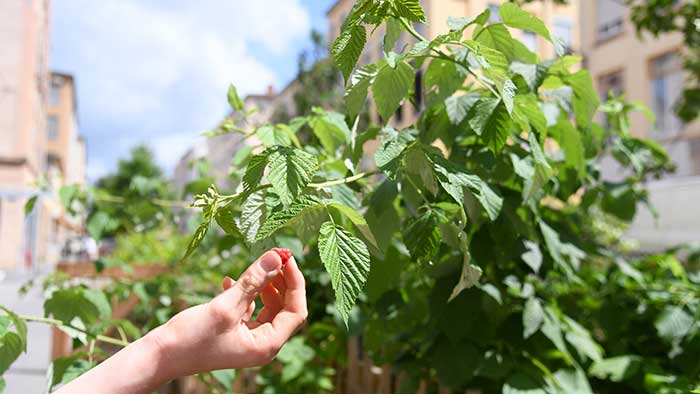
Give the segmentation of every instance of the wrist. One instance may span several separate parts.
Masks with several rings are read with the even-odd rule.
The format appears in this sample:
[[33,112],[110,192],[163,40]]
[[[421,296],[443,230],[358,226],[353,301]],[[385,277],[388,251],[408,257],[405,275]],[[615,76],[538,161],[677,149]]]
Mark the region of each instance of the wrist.
[[154,374],[154,378],[159,384],[163,384],[168,381],[176,378],[181,375],[176,369],[178,363],[174,363],[171,359],[175,352],[175,344],[171,331],[166,324],[158,327],[151,331],[141,339],[145,351],[156,367]]

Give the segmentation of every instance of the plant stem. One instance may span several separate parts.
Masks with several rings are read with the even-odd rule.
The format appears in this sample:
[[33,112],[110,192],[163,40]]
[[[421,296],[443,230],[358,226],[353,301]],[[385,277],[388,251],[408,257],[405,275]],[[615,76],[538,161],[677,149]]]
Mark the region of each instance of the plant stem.
[[94,335],[85,330],[66,324],[62,321],[57,319],[42,317],[20,315],[19,318],[25,321],[32,322],[36,322],[49,324],[61,327],[64,327],[79,331],[91,337],[93,337],[98,341],[115,345],[124,347],[130,344],[128,341],[118,339],[102,335]]
[[359,173],[358,174],[348,177],[340,179],[332,180],[320,183],[309,183],[308,186],[318,189],[331,186],[351,183],[368,176],[374,175],[378,173],[378,171],[371,171],[367,172]]

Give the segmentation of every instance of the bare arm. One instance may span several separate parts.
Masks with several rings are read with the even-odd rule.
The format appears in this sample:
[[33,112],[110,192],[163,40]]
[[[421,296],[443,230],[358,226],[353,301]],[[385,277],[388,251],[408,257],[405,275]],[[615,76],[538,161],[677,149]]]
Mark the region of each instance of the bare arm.
[[[90,371],[58,390],[59,394],[103,393],[108,394],[148,394],[166,382],[177,377],[211,370],[259,366],[271,361],[285,342],[306,319],[307,313],[304,277],[292,257],[282,270],[280,257],[275,252],[267,252],[251,265],[235,284],[229,277],[223,284],[225,291],[207,303],[195,306],[180,312],[165,324],[120,351]],[[255,320],[249,320],[254,309],[254,300],[260,294],[264,306]]]

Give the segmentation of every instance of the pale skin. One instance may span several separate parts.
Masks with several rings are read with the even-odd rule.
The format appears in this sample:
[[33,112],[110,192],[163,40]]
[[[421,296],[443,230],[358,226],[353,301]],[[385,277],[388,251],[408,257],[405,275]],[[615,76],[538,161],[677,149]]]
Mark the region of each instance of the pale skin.
[[[223,283],[224,291],[209,302],[189,308],[177,314],[165,324],[155,329],[142,338],[126,347],[85,374],[58,390],[59,394],[85,394],[98,392],[104,394],[149,394],[168,381],[178,377],[213,370],[259,366],[270,362],[284,344],[304,322],[307,316],[307,310],[304,278],[292,256],[282,270],[280,257],[275,252],[267,252],[249,267],[236,282],[227,277]],[[255,300],[259,295],[264,305],[255,319],[250,319],[255,308]]]

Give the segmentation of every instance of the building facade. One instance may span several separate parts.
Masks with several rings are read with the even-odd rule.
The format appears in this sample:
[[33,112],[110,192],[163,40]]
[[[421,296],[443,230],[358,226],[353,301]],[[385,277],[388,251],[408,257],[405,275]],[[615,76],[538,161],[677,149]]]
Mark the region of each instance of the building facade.
[[[61,236],[65,228],[72,228],[76,225],[65,219],[55,191],[66,181],[84,183],[85,155],[84,144],[78,137],[75,119],[75,98],[71,80],[71,88],[61,92],[55,105],[50,104],[52,78],[48,68],[49,48],[49,0],[10,0],[0,2],[0,90],[0,270],[30,270],[56,261],[60,250]],[[31,213],[25,217],[24,208],[26,202],[32,195],[40,195]],[[51,110],[56,120],[49,124]]]
[[[634,135],[656,140],[667,150],[676,167],[676,172],[659,181],[649,182],[650,198],[659,215],[657,220],[646,208],[639,207],[636,220],[628,235],[638,241],[642,250],[654,251],[685,242],[700,242],[700,229],[698,225],[700,210],[694,203],[694,198],[700,196],[700,122],[685,124],[675,115],[674,106],[683,91],[685,76],[680,58],[685,50],[681,33],[666,34],[656,37],[646,34],[638,35],[630,19],[630,9],[615,0],[582,1],[580,6],[582,47],[585,66],[590,72],[603,100],[610,91],[616,95],[624,94],[626,100],[642,102],[656,115],[652,124],[642,112],[633,113],[631,117],[631,130]],[[621,177],[613,165],[602,168],[607,177],[614,179]]]

